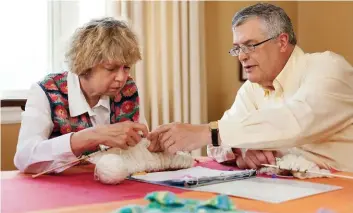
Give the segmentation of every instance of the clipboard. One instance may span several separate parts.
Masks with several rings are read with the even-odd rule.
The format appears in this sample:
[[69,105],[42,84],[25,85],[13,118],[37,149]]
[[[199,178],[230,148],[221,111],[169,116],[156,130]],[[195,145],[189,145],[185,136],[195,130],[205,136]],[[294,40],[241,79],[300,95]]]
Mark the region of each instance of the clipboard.
[[152,173],[136,174],[129,176],[128,179],[143,182],[155,184],[180,188],[196,188],[202,186],[233,181],[247,179],[254,177],[256,177],[257,173],[256,170],[225,171],[219,170],[210,169],[205,167],[198,166],[187,169],[183,169],[174,171],[156,172]]

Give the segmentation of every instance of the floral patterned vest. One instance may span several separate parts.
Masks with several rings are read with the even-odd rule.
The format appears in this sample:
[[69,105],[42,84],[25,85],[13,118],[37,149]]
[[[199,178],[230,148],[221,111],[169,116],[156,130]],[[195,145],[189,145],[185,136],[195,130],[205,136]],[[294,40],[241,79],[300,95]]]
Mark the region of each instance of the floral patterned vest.
[[[43,80],[38,83],[44,91],[50,103],[52,121],[54,125],[53,130],[49,138],[52,138],[72,132],[76,132],[93,126],[92,125],[88,112],[72,118],[70,115],[68,99],[67,76],[67,72],[63,73],[49,74]],[[139,120],[139,98],[137,88],[132,78],[129,77],[125,85],[119,93],[114,98],[110,98],[110,123],[122,122],[128,120],[136,122]]]

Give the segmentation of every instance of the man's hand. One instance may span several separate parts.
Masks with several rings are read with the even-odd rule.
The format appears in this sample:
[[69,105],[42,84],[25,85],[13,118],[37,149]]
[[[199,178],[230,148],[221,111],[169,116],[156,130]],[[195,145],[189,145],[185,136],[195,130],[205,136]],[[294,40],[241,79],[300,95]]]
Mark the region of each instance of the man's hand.
[[275,153],[272,151],[251,150],[248,150],[245,155],[245,158],[243,158],[240,149],[233,149],[233,152],[238,155],[236,159],[236,163],[239,168],[242,169],[247,169],[251,168],[252,169],[256,169],[262,167],[261,164],[270,164],[275,165]]
[[159,134],[154,136],[149,139],[148,137],[146,138],[150,140],[150,144],[148,148],[149,151],[152,152],[162,152],[163,150],[161,146],[160,139],[163,134]]
[[155,150],[160,149],[174,154],[178,151],[191,151],[202,147],[210,143],[211,143],[211,138],[209,129],[208,125],[197,125],[177,123],[170,123],[172,124],[167,124],[159,126],[158,128],[150,133],[147,138],[151,141],[150,150]]

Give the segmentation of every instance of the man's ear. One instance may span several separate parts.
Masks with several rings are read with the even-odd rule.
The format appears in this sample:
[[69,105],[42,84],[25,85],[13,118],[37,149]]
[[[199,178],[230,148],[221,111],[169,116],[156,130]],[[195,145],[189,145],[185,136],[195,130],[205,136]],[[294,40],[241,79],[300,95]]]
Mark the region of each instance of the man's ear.
[[286,33],[281,33],[278,37],[279,40],[280,52],[286,52],[287,48],[288,48],[289,40],[289,35]]

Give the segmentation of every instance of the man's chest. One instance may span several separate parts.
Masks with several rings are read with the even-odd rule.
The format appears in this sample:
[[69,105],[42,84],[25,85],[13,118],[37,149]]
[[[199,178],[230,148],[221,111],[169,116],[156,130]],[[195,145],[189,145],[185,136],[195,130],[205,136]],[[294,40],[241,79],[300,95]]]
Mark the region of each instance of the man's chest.
[[257,94],[255,99],[256,105],[258,110],[264,109],[275,108],[279,108],[286,104],[288,104],[293,98],[294,97],[297,90],[293,90],[289,91],[277,90],[279,91],[272,91],[268,92],[260,91]]

